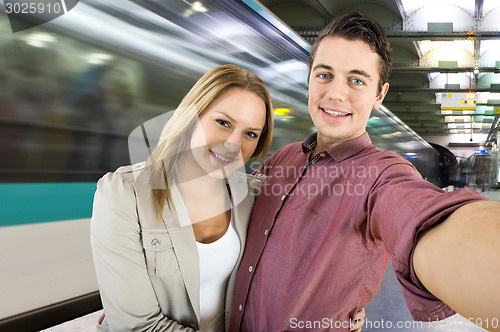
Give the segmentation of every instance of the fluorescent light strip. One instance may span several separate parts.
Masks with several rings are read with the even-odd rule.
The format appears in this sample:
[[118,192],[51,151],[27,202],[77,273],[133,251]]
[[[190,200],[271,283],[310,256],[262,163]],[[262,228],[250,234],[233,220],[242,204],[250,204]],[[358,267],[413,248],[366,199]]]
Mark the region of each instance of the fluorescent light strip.
[[240,0],[248,6],[267,21],[283,33],[304,49],[309,52],[312,47],[287,26],[284,24],[264,7],[259,3],[253,0]]

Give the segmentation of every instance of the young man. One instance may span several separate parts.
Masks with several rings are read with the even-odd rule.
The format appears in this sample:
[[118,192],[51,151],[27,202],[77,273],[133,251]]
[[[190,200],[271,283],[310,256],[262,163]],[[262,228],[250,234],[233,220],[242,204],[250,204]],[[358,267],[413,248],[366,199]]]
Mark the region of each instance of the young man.
[[402,286],[409,310],[415,320],[439,320],[452,315],[454,309],[466,317],[482,319],[483,327],[493,330],[495,320],[500,319],[500,287],[497,281],[500,274],[500,261],[497,255],[500,251],[500,204],[487,200],[473,190],[465,189],[447,193],[425,181],[409,162],[395,153],[380,151],[373,146],[365,130],[372,108],[379,108],[389,88],[388,77],[391,66],[390,48],[383,30],[375,21],[361,14],[348,14],[329,24],[320,34],[311,52],[308,97],[310,114],[318,131],[303,142],[288,145],[269,158],[258,171],[268,177],[255,204],[248,232],[245,253],[238,272],[230,331],[280,331],[302,329],[347,331],[354,314],[370,302],[378,290],[391,256],[396,275]]

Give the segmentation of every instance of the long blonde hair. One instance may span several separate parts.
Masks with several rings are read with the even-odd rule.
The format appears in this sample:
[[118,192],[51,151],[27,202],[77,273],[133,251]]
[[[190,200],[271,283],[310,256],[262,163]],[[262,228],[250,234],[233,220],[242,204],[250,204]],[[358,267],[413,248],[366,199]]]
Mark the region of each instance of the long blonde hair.
[[273,112],[271,98],[266,86],[258,76],[251,72],[235,65],[227,64],[212,69],[202,76],[185,96],[172,116],[163,129],[157,146],[150,155],[148,162],[151,168],[151,182],[153,195],[159,220],[163,212],[165,201],[172,210],[172,201],[169,184],[182,152],[188,150],[190,140],[196,121],[209,105],[220,95],[229,88],[236,87],[253,92],[264,101],[266,108],[266,121],[256,148],[252,156],[259,160],[265,158],[271,144],[273,128]]

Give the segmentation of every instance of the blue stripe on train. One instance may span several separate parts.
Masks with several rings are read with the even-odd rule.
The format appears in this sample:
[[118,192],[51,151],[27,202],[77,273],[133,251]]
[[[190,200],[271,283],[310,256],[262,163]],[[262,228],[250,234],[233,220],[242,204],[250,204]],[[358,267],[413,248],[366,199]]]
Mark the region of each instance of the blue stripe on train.
[[91,218],[93,199],[96,188],[96,182],[87,183],[0,183],[0,226],[8,226],[64,220],[87,218]]

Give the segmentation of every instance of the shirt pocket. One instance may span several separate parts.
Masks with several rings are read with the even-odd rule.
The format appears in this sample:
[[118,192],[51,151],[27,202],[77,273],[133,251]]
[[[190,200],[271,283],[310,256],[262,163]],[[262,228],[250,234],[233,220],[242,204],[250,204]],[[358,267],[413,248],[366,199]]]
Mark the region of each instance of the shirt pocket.
[[145,254],[147,270],[149,275],[153,275],[159,277],[163,277],[172,276],[177,268],[177,262],[170,237],[166,229],[142,229],[142,242]]

